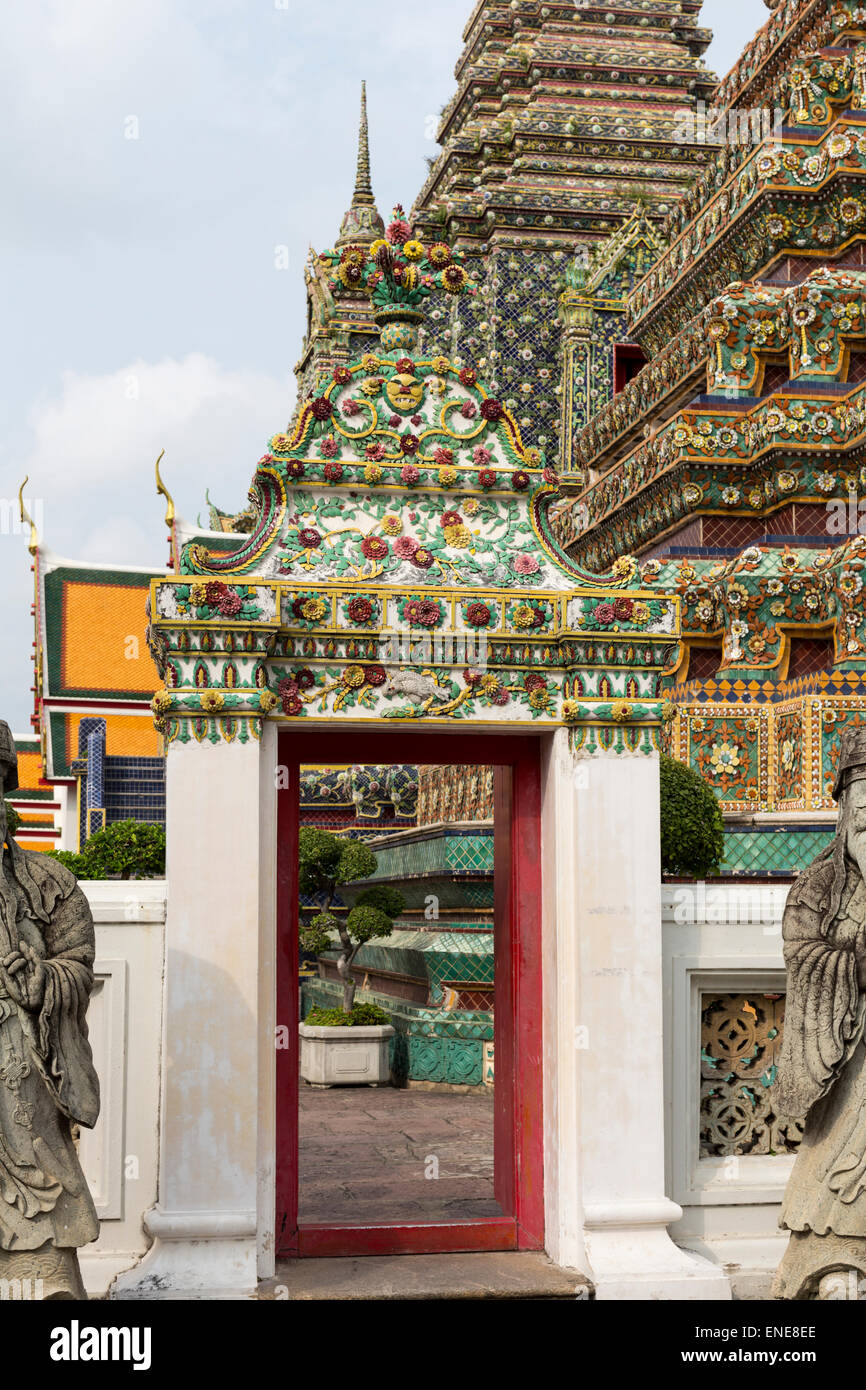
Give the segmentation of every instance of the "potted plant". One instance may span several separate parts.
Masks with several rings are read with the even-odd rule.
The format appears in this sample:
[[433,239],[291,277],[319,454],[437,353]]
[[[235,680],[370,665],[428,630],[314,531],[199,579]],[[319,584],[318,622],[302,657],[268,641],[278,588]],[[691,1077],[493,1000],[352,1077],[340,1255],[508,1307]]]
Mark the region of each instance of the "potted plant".
[[361,947],[367,942],[391,935],[394,918],[404,907],[403,895],[388,885],[375,885],[358,893],[345,916],[337,916],[331,908],[340,887],[371,877],[377,866],[377,856],[366,844],[307,826],[299,831],[299,892],[306,897],[321,900],[321,910],[308,922],[300,920],[300,941],[305,950],[318,955],[338,945],[337,971],[344,987],[340,1009],[313,1008],[300,1026],[302,1079],[316,1086],[387,1083],[390,1079],[390,1040],[395,1031],[387,1014],[375,1005],[354,1003],[357,985],[351,967]]

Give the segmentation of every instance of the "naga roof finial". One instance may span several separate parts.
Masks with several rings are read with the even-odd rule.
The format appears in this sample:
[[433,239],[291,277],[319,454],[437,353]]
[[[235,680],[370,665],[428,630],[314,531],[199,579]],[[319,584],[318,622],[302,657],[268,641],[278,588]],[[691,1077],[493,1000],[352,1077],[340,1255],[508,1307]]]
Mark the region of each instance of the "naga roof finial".
[[28,474],[19,490],[19,508],[21,524],[28,524],[30,528],[30,534],[28,548],[30,554],[34,555],[38,549],[39,539],[36,525],[26,506],[24,496],[24,490],[30,480]]
[[165,452],[164,448],[156,460],[155,471],[157,489],[157,493],[166,499],[166,504],[165,524],[170,529],[175,519],[176,513],[175,504],[162,479],[160,472],[160,464]]

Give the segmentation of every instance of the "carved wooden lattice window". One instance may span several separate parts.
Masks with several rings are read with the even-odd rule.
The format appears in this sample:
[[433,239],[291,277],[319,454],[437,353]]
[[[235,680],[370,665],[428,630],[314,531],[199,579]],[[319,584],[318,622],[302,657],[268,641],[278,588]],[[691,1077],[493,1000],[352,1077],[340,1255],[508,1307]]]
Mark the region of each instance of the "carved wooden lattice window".
[[773,1093],[784,1023],[785,996],[781,994],[702,994],[701,1041],[700,1158],[740,1155],[780,1155],[796,1153],[802,1136],[802,1123],[778,1118],[774,1110]]

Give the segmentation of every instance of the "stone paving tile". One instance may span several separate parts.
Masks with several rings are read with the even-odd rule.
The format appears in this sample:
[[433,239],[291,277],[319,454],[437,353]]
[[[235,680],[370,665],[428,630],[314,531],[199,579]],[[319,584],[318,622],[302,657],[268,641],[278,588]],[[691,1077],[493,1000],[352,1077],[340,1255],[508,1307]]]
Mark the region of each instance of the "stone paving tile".
[[[390,1088],[344,1087],[320,1090],[300,1085],[300,1220],[305,1221],[402,1222],[470,1219],[502,1215],[493,1195],[493,1095],[487,1090],[480,1094],[447,1094]],[[425,1166],[432,1155],[439,1161],[439,1179],[425,1178]]]

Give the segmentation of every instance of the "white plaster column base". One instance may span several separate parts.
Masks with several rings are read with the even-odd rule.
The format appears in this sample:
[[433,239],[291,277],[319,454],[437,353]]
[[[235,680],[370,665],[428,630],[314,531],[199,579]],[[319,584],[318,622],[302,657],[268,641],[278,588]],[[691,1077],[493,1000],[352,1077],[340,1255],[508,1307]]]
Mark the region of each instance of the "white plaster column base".
[[670,1237],[666,1224],[678,1219],[682,1211],[672,1202],[665,1201],[632,1211],[628,1208],[586,1209],[584,1225],[586,1244],[598,1301],[654,1300],[699,1301],[709,1300],[730,1301],[732,1297],[731,1284],[723,1269],[709,1260],[677,1246]]
[[725,1270],[730,1280],[734,1300],[769,1300],[776,1272],[787,1248],[789,1237],[788,1231],[779,1231],[769,1235],[718,1237],[701,1239],[695,1238],[683,1243],[683,1247],[691,1252],[709,1259]]
[[248,1299],[257,1296],[257,1242],[255,1213],[163,1213],[157,1208],[145,1216],[145,1226],[155,1243],[136,1267],[116,1279],[110,1291],[113,1300],[205,1299]]
[[601,754],[574,758],[564,729],[547,743],[543,765],[542,827],[544,890],[545,1187],[546,1249],[557,1265],[583,1270],[594,1283],[598,1299],[729,1300],[732,1291],[724,1269],[676,1246],[666,1227],[682,1218],[682,1209],[668,1198],[665,1187],[662,932],[660,874],[659,775],[658,756]]

